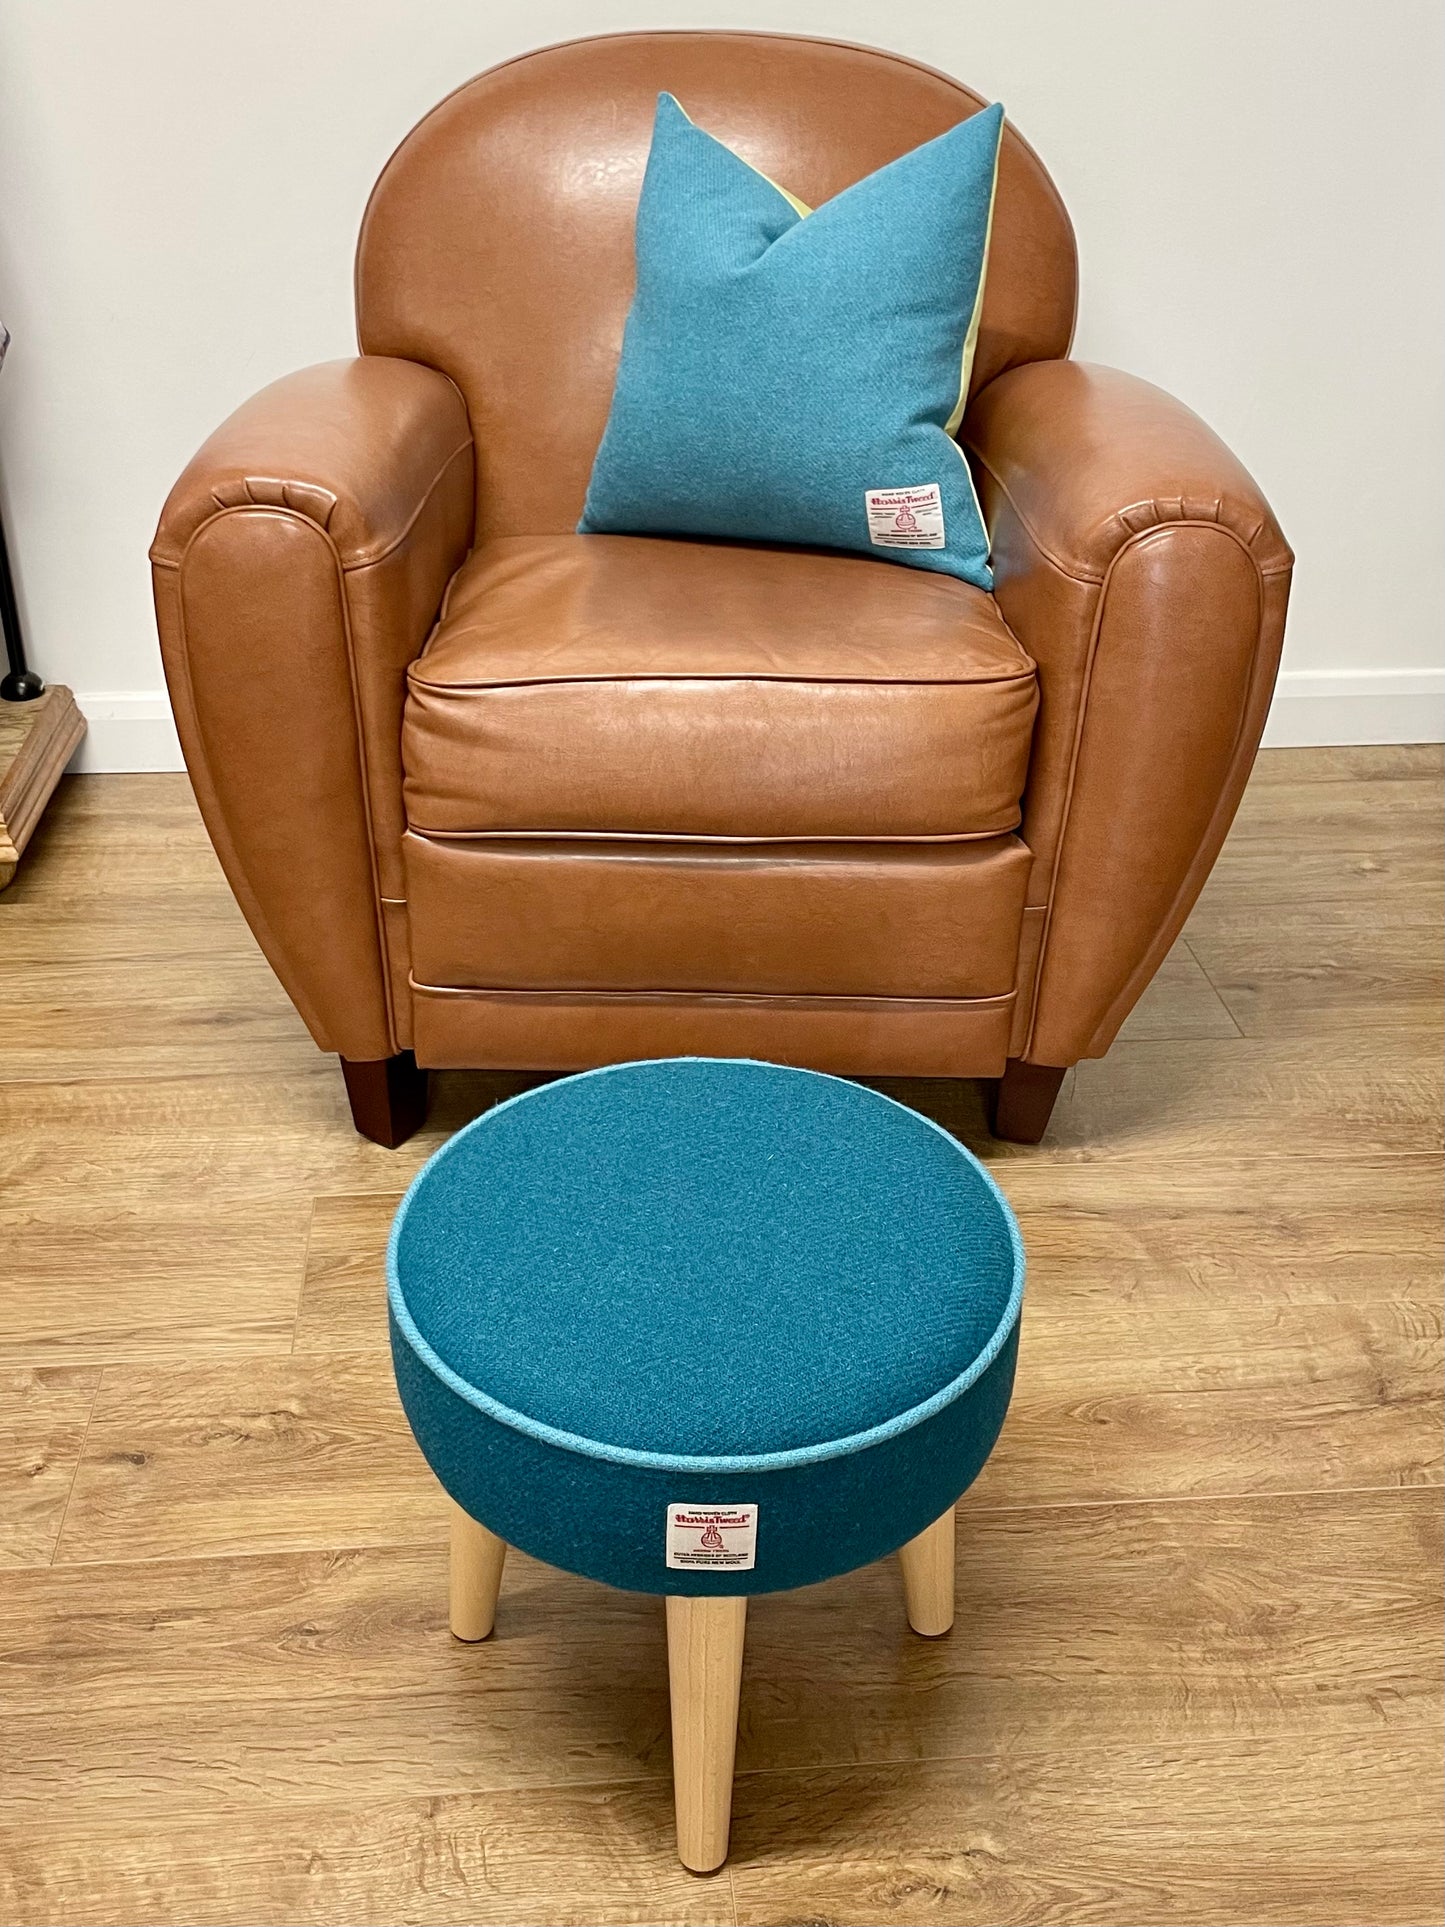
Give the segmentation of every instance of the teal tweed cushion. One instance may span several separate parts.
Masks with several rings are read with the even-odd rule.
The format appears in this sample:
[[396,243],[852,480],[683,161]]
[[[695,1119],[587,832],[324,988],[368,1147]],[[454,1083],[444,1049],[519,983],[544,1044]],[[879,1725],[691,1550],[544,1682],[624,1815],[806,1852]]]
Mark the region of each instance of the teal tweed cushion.
[[992,587],[987,537],[966,459],[953,438],[966,402],[980,317],[1003,113],[996,104],[853,185],[813,212],[694,124],[670,94],[661,95],[636,222],[637,289],[626,329],[614,396],[579,527],[582,532],[689,534],[855,550]]
[[741,1060],[675,1059],[610,1067],[544,1085],[486,1113],[448,1142],[420,1172],[396,1216],[388,1256],[393,1355],[402,1402],[425,1456],[456,1501],[505,1540],[550,1563],[645,1593],[751,1593],[794,1587],[881,1558],[944,1512],[979,1471],[1004,1419],[1014,1368],[1024,1263],[1013,1216],[983,1166],[934,1123],[878,1094],[834,1077]]

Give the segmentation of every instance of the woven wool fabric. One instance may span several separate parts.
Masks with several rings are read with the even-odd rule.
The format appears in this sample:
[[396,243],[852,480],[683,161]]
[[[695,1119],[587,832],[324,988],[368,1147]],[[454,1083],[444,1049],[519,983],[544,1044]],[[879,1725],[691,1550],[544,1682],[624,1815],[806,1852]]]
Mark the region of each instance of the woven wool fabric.
[[[1011,1213],[980,1164],[935,1125],[880,1095],[835,1078],[747,1061],[675,1059],[586,1073],[531,1091],[476,1120],[424,1166],[396,1217],[388,1259],[394,1358],[404,1406],[424,1452],[453,1497],[501,1536],[550,1562],[644,1592],[752,1592],[799,1585],[881,1556],[930,1523],[977,1474],[1002,1423],[1013,1375],[1023,1261]],[[757,1567],[744,1573],[678,1573],[663,1565],[663,1511],[674,1504],[758,1504]]]
[[982,302],[1003,113],[994,105],[810,210],[693,123],[670,94],[661,95],[636,224],[637,288],[626,329],[613,401],[579,526],[582,532],[693,534],[850,549],[992,587],[987,538],[966,459],[953,438],[966,398]]

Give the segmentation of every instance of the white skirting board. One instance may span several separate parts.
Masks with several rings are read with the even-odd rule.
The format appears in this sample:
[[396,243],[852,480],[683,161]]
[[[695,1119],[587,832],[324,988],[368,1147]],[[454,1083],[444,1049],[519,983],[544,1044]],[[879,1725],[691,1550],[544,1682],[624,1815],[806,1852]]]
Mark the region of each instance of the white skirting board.
[[[1398,671],[1285,672],[1281,677],[1264,737],[1265,747],[1445,742],[1445,669]],[[88,723],[87,735],[69,767],[76,772],[123,772],[181,770],[183,761],[165,692],[78,692],[76,700]]]
[[1445,742],[1445,668],[1438,669],[1318,672],[1286,671],[1281,674],[1263,738],[1265,748]]
[[70,773],[178,771],[185,767],[166,692],[162,690],[150,692],[76,692],[76,702],[87,721],[87,733],[69,766]]

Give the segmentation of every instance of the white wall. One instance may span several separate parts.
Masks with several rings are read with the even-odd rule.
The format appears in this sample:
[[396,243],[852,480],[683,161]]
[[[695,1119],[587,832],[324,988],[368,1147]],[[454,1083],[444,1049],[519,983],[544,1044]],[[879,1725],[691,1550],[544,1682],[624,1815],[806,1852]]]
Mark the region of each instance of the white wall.
[[90,766],[152,766],[174,756],[150,614],[145,550],[168,485],[200,440],[248,392],[291,367],[352,351],[349,259],[366,192],[397,139],[442,95],[466,76],[528,47],[586,32],[656,25],[749,25],[887,42],[1000,97],[1054,172],[1078,226],[1084,287],[1077,353],[1137,370],[1180,394],[1232,441],[1274,502],[1299,560],[1274,741],[1400,740],[1445,735],[1445,676],[1441,669],[1442,50],[1445,9],[1433,0],[1002,0],[925,0],[882,10],[871,0],[742,0],[702,9],[680,0],[542,0],[521,7],[448,0],[252,0],[245,7],[172,0],[4,0],[0,10],[0,310],[17,338],[0,382],[0,473],[35,666],[75,687],[91,717]]

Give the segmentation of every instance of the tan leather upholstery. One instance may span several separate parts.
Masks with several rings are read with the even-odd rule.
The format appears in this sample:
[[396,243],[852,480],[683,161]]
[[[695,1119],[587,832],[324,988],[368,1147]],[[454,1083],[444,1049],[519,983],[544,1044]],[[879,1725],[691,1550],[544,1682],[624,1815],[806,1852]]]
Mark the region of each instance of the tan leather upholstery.
[[1211,869],[1254,760],[1278,666],[1292,557],[1266,502],[1246,471],[1196,415],[1150,384],[1112,370],[1058,360],[1015,370],[989,385],[968,413],[963,439],[975,458],[992,543],[996,598],[1007,620],[1038,663],[1041,702],[1022,830],[1036,861],[1029,901],[1045,910],[1036,1001],[1023,996],[1014,1053],[1055,1065],[1104,1052],[1173,941]]
[[436,987],[944,998],[1004,997],[1013,991],[1019,921],[1030,864],[1027,849],[1012,835],[975,843],[698,844],[689,840],[658,844],[638,839],[589,842],[481,839],[443,843],[412,833],[406,843],[416,981]]
[[1010,1054],[1055,1067],[1104,1050],[1176,934],[1218,851],[1257,746],[1279,656],[1291,557],[1265,502],[1241,466],[1195,416],[1144,382],[1067,361],[1076,275],[1069,221],[1037,157],[1007,129],[973,396],[963,429],[994,547],[997,595],[868,558],[572,533],[609,399],[632,280],[631,227],[656,93],[671,88],[701,123],[813,203],[978,109],[982,97],[900,56],[776,35],[686,32],[613,36],[530,54],[465,85],[406,138],[375,188],[357,254],[360,359],[310,370],[262,391],[208,441],[172,492],[151,554],[166,671],[195,789],[238,900],[318,1042],[360,1060],[415,1045],[421,1063],[556,1069],[672,1051],[758,1055],[853,1074],[996,1075]]
[[231,885],[262,947],[319,1044],[360,1059],[386,1056],[409,1035],[410,1018],[386,966],[379,897],[402,897],[400,727],[406,667],[424,643],[448,579],[465,555],[472,523],[472,463],[465,409],[450,381],[415,363],[369,358],[324,365],[275,383],[242,407],[203,447],[172,490],[152,552],[157,615],[172,704],[198,800]]
[[700,995],[696,993],[609,993],[475,991],[418,985],[413,996],[416,1052],[421,1063],[441,1069],[499,1063],[515,1069],[569,1071],[609,1062],[668,1055],[744,1056],[852,1076],[995,1076],[1003,1069],[1015,997],[967,1000]]
[[580,535],[504,539],[479,548],[454,581],[439,629],[411,673],[402,751],[409,825],[435,835],[490,833],[795,839],[988,837],[1017,827],[1036,702],[1034,670],[986,595],[958,580],[869,559],[673,540]]

